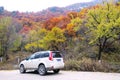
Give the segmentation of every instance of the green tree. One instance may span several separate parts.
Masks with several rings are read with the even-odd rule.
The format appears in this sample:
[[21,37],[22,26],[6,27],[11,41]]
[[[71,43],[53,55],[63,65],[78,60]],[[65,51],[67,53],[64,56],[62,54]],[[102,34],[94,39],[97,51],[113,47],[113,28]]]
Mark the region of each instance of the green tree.
[[9,26],[11,22],[9,17],[4,17],[6,18],[1,18],[0,21],[0,36],[1,48],[0,49],[1,49],[0,53],[1,51],[1,56],[4,56],[6,58],[7,57],[7,53],[8,45],[7,47],[8,43],[8,39],[10,36],[9,37],[8,26]]
[[28,35],[27,45],[26,43],[25,48],[25,49],[32,52],[39,51],[41,48],[42,50],[41,40],[46,36],[48,31],[47,30],[43,28],[44,29],[33,30],[32,29]]
[[118,39],[118,37],[120,34],[120,6],[117,6],[113,4],[109,3],[108,3],[106,4],[105,4],[101,6],[98,7],[100,8],[96,8],[89,11],[87,20],[85,21],[87,21],[87,25],[90,31],[88,32],[90,32],[89,35],[91,38],[90,43],[95,44],[97,45],[99,50],[98,55],[98,60],[101,60],[101,57],[102,53],[107,46],[108,44],[107,45],[108,41],[110,44],[114,43],[114,41]]
[[63,36],[63,31],[59,28],[58,27],[54,27],[51,31],[49,31],[45,37],[41,40],[41,44],[44,49],[51,50],[61,50],[63,47],[63,45],[66,39],[64,35]]
[[3,55],[6,61],[8,56],[9,55],[7,55],[9,50],[13,50],[13,48],[17,48],[20,44],[18,40],[19,38],[19,36],[16,32],[16,31],[15,27],[12,22],[12,18],[8,17],[4,17],[0,19],[0,54],[2,57]]

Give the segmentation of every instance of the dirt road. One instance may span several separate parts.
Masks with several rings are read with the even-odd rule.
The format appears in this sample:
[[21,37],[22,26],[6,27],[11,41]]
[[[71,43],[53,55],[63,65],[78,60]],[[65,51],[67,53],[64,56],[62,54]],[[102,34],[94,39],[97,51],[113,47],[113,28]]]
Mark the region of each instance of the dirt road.
[[120,80],[120,73],[108,73],[94,72],[83,72],[69,71],[60,71],[60,72],[59,74],[55,74],[51,72],[50,72],[45,76],[41,76],[36,72],[28,72],[24,74],[20,74],[18,70],[13,70],[9,71],[0,71],[0,80]]

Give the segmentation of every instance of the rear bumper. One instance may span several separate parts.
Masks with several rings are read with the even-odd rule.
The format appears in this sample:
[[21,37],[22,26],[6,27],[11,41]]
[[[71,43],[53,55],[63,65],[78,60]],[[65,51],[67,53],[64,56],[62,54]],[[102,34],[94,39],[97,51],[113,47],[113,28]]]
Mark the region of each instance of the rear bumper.
[[60,69],[64,68],[64,62],[63,64],[53,65],[52,65],[48,67],[45,68],[48,70]]

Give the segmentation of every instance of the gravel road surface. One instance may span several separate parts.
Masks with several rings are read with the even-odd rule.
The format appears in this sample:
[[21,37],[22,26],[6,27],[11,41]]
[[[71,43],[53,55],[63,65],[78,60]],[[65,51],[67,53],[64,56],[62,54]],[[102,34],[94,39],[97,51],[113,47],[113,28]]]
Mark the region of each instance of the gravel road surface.
[[120,73],[108,73],[94,72],[83,72],[69,71],[60,71],[60,72],[59,74],[55,74],[52,72],[47,73],[47,75],[45,76],[41,76],[36,72],[28,72],[24,74],[20,74],[19,71],[20,70],[12,70],[6,71],[2,70],[4,71],[0,71],[0,80],[120,80]]

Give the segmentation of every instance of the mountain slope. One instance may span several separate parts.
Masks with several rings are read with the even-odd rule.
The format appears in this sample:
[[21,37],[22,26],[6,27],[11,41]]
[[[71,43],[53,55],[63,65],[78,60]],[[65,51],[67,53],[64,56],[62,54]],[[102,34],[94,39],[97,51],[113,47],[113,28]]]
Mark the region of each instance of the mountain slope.
[[88,7],[90,7],[102,2],[101,0],[94,0],[90,2],[88,2],[78,3],[70,5],[65,7],[65,9],[72,11],[77,11],[78,12],[82,9]]

